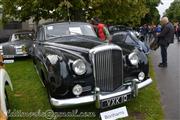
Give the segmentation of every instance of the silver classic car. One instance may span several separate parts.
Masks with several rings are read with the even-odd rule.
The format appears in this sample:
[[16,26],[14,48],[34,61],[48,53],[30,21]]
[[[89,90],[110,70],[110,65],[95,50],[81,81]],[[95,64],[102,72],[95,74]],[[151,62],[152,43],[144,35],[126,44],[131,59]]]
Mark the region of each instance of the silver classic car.
[[4,58],[8,58],[21,57],[28,56],[30,53],[30,47],[31,47],[33,43],[34,33],[31,31],[18,31],[20,32],[13,33],[10,37],[8,42],[2,43],[0,45],[0,54],[4,56]]

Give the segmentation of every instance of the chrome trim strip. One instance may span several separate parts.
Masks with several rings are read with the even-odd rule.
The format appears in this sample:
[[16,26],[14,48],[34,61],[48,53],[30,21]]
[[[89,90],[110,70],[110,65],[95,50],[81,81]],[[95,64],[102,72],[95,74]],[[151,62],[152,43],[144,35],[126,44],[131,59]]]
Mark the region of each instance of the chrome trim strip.
[[4,59],[9,58],[22,57],[25,57],[29,55],[27,54],[18,54],[14,55],[3,55],[3,58],[6,58]]
[[[101,95],[99,91],[98,94],[81,97],[68,99],[58,100],[60,99],[51,98],[50,101],[53,106],[60,108],[68,107],[70,106],[83,104],[95,102],[96,100],[97,104],[100,100],[103,100],[115,97],[120,96],[124,94],[132,93],[133,91],[133,89],[131,87],[130,85],[126,90],[121,91],[110,94],[105,95]],[[142,82],[137,84],[138,88],[139,89],[143,88],[148,85],[152,83],[152,79],[150,78]]]
[[18,46],[16,45],[13,47],[17,49],[22,49],[23,45]]
[[105,44],[101,45],[95,47],[90,50],[90,54],[95,54],[97,52],[104,51],[109,49],[113,49],[122,50],[119,46],[112,44],[106,44],[104,45]]
[[86,96],[77,98],[65,99],[61,100],[53,98],[50,99],[51,104],[56,107],[60,108],[63,107],[61,108],[66,107],[76,105],[90,103],[94,102],[96,98],[95,97],[94,95],[88,95],[90,96]]
[[132,91],[131,87],[130,86],[125,90],[114,93],[105,95],[100,95],[100,100],[103,100],[111,98],[118,96],[120,96],[124,94],[131,93]]
[[141,89],[147,86],[152,83],[152,79],[150,78],[138,84],[136,85],[138,85],[138,89]]

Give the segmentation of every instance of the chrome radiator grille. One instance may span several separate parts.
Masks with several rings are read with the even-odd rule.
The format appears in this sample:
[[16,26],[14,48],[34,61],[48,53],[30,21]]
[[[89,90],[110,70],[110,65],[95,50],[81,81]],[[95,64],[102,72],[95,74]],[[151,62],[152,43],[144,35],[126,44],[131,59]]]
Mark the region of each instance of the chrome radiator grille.
[[15,54],[15,50],[13,46],[5,45],[3,47],[3,54],[6,55],[14,55]]
[[93,55],[92,60],[93,58],[94,75],[96,83],[96,86],[100,88],[101,91],[108,92],[113,91],[119,87],[123,84],[123,65],[122,52],[120,48],[116,49],[118,48],[113,45],[112,46],[108,46],[108,48],[105,48],[107,47],[98,50],[91,55]]

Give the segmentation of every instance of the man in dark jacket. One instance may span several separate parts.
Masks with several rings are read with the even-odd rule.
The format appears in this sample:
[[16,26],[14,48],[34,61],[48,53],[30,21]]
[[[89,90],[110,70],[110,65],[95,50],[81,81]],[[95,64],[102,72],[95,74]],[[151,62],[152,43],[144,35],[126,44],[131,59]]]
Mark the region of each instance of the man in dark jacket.
[[167,49],[169,45],[169,44],[174,42],[174,27],[172,23],[170,22],[169,21],[167,17],[164,17],[161,19],[162,29],[161,33],[156,36],[159,38],[159,44],[161,48],[161,51],[162,63],[159,64],[159,67],[167,67]]

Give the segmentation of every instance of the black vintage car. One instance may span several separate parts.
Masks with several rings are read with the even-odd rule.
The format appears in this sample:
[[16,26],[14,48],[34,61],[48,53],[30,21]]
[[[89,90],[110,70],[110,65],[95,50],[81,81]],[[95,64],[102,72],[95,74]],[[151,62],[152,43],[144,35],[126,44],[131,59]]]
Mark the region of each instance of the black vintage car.
[[[144,42],[143,42],[139,39],[138,39],[134,33],[135,32],[129,31],[119,31],[121,32],[114,33],[112,36],[112,41],[110,41],[114,44],[116,44],[120,46],[125,50],[125,49],[129,50],[130,47],[134,48],[135,47],[146,54],[149,54],[150,53],[150,49],[148,45]],[[129,47],[128,49],[126,48]]]
[[[135,47],[130,47],[130,49],[126,43],[121,47],[114,44],[100,42],[95,33],[92,26],[90,24],[81,22],[63,22],[59,23],[49,23],[41,25],[38,29],[37,34],[36,40],[34,43],[33,47],[34,56],[33,61],[39,74],[41,78],[43,83],[47,89],[51,105],[55,108],[60,108],[73,106],[82,104],[95,102],[98,109],[99,108],[104,108],[109,107],[126,102],[137,95],[138,90],[150,84],[152,80],[148,75],[149,69],[148,60],[146,54]],[[126,50],[123,50],[124,46],[126,46]]]
[[112,36],[112,40],[111,42],[118,45],[124,49],[124,50],[128,49],[126,50],[129,50],[129,48],[127,49],[127,47],[132,47],[133,48],[135,47],[141,51],[142,51],[146,54],[148,54],[150,52],[150,48],[149,47],[146,43],[141,41],[137,36],[138,36],[137,33],[138,35],[137,31],[133,30],[132,28],[118,25],[114,25],[116,26],[110,26],[109,29],[110,33]]

